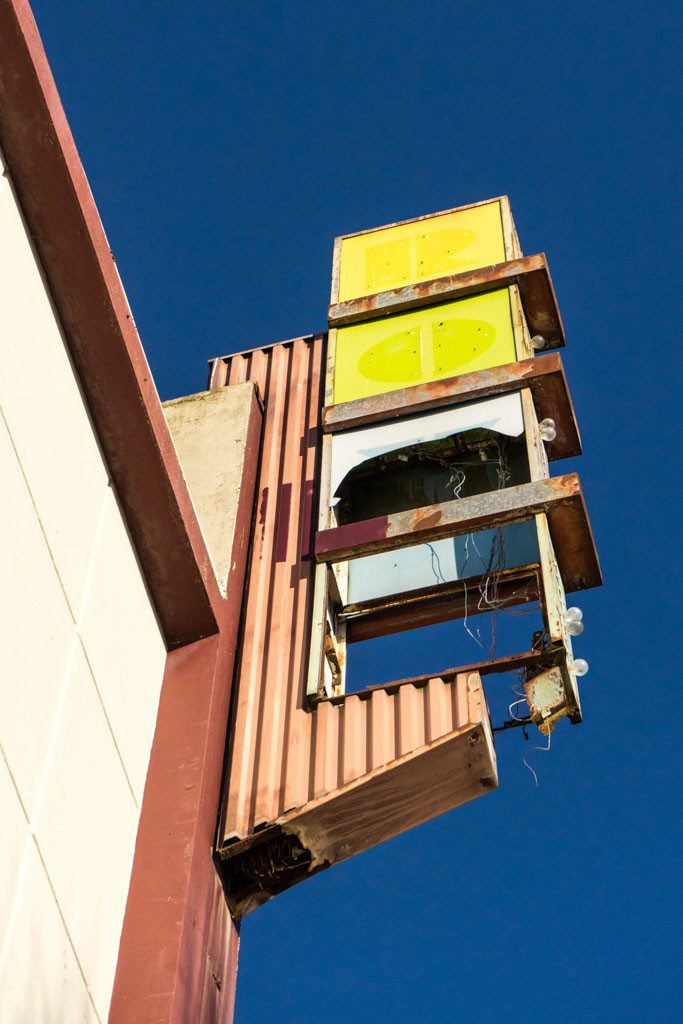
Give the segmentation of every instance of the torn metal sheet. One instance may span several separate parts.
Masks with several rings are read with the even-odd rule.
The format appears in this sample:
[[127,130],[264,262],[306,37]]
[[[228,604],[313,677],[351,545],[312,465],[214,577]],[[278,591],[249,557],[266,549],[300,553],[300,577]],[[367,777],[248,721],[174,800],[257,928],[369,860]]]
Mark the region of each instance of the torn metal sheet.
[[486,429],[509,436],[519,436],[524,430],[521,399],[517,393],[499,396],[393,422],[334,435],[332,439],[331,503],[336,504],[336,493],[347,475],[356,467],[376,457],[411,446],[437,440],[474,429]]
[[492,549],[499,531],[490,529],[410,547],[392,550],[354,560],[349,563],[349,580],[348,603],[352,605],[413,590],[417,590],[463,579],[479,578],[488,571],[514,568],[539,563],[539,551],[536,527],[532,520],[507,525],[502,528],[502,547],[500,556],[494,563]]
[[[303,800],[287,807],[262,829],[240,836],[236,830],[220,848],[226,894],[234,917],[239,919],[277,894],[311,875],[495,789],[498,784],[496,757],[487,705],[479,672],[453,674],[447,681],[437,675],[417,682],[391,683],[360,694],[347,694],[336,702],[322,701],[305,716],[312,732],[311,773]],[[259,758],[267,762],[273,753],[260,751]]]

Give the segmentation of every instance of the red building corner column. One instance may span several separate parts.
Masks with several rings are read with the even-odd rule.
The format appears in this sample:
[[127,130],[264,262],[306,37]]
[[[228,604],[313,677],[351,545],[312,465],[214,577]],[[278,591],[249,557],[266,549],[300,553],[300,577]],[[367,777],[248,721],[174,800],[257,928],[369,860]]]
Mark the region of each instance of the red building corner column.
[[137,839],[134,862],[110,1011],[110,1021],[128,1024],[156,1021],[170,1022],[231,1020],[232,1004],[226,1002],[234,988],[237,959],[238,934],[228,912],[211,856],[215,815],[206,815],[202,790],[213,789],[201,751],[210,742],[211,722],[220,690],[227,691],[225,671],[230,660],[225,638],[218,634],[169,653]]
[[238,930],[231,918],[213,858],[230,704],[250,537],[261,423],[260,407],[254,399],[247,434],[226,595],[217,608],[218,633],[173,650],[168,654],[144,795],[109,1018],[112,1024],[229,1024],[233,1015],[239,938]]

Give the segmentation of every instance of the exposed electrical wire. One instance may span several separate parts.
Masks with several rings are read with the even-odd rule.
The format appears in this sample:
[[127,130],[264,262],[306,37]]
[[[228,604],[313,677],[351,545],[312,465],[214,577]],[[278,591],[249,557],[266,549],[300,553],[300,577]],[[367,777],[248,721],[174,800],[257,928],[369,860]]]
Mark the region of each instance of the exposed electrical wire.
[[[550,750],[551,742],[551,733],[549,730],[547,737],[547,744],[545,747],[535,746],[529,749],[532,750],[538,750],[543,752],[547,752]],[[538,777],[533,767],[529,764],[524,755],[521,758],[524,764],[529,770],[533,776],[537,787],[539,786]]]

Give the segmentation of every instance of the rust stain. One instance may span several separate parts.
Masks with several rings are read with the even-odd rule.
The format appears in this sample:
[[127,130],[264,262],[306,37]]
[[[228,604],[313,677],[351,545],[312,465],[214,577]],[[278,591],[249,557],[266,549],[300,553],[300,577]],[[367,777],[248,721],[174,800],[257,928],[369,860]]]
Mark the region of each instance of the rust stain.
[[437,511],[417,509],[413,514],[412,519],[414,528],[429,529],[438,526],[443,520],[443,516],[441,512]]
[[259,508],[259,523],[262,527],[265,526],[268,501],[268,487],[265,487],[262,492]]
[[276,556],[276,562],[282,562],[286,561],[289,532],[289,523],[291,510],[292,496],[292,487],[291,483],[286,483],[281,486],[279,493]]

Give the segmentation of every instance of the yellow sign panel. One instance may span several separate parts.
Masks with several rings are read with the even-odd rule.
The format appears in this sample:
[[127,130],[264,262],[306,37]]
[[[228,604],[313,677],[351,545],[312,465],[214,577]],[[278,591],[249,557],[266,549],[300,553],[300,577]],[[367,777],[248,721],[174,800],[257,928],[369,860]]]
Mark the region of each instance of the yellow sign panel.
[[341,244],[339,271],[339,302],[502,262],[506,259],[500,201],[494,201],[482,205],[343,238]]
[[334,404],[367,397],[417,384],[454,376],[516,361],[517,357],[508,289],[501,289],[447,303],[337,329],[334,377]]

